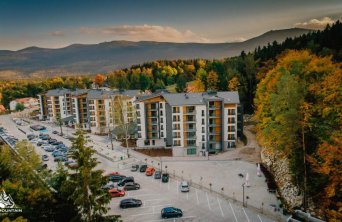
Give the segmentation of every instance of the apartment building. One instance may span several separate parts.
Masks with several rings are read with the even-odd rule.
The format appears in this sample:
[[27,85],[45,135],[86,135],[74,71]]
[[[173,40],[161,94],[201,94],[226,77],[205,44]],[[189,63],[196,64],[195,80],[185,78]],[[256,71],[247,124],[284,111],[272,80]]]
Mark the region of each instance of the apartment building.
[[184,94],[186,93],[179,93],[175,94],[171,93],[163,92],[140,97],[136,102],[138,129],[138,134],[137,147],[172,147],[174,156],[203,155],[207,152],[212,153],[216,153],[229,148],[235,148],[238,137],[242,131],[242,123],[239,121],[242,117],[238,92],[216,92],[194,93]]
[[64,118],[72,116],[72,110],[71,91],[68,89],[53,89],[55,90],[50,90],[44,95],[42,94],[38,95],[40,108],[41,111],[40,116],[41,119],[45,119],[51,121],[55,121],[58,119],[64,119]]

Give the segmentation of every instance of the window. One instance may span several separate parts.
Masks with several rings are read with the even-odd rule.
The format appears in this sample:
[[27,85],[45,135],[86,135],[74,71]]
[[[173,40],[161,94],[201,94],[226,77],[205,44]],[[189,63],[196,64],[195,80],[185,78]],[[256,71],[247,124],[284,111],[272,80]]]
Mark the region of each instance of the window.
[[228,126],[228,132],[235,132],[235,125],[231,125],[233,126]]
[[173,113],[179,113],[179,107],[173,107]]
[[163,103],[160,103],[160,108],[163,108]]
[[235,109],[228,109],[228,115],[235,115]]
[[138,138],[141,138],[141,133],[138,133]]
[[160,123],[163,123],[163,118],[161,118],[160,121]]
[[204,117],[205,113],[204,114],[204,110],[202,110],[202,117]]
[[180,124],[174,124],[173,126],[173,130],[180,130]]
[[206,128],[202,127],[202,133],[205,133],[205,129]]
[[164,132],[161,132],[161,136],[163,139],[164,135]]
[[202,125],[205,125],[205,121],[203,117],[202,120]]
[[145,140],[144,143],[145,146],[149,146],[150,144],[150,140]]
[[165,128],[163,126],[165,125],[161,125],[160,129],[163,130]]
[[235,123],[235,118],[231,117],[229,118],[228,119],[228,123],[230,124]]
[[181,137],[180,134],[181,136],[180,132],[174,132],[173,134],[173,138],[181,138]]
[[181,146],[181,141],[179,140],[174,140],[173,142],[173,146]]
[[160,113],[161,117],[163,115],[163,111],[161,109]]
[[228,140],[234,140],[235,139],[235,135],[233,134],[228,134]]
[[173,117],[173,121],[176,122],[180,121],[180,116],[178,115],[174,115]]
[[196,148],[188,148],[187,151],[187,155],[195,155],[196,153]]
[[205,141],[205,135],[202,135],[202,141]]
[[152,140],[152,145],[155,145],[155,140]]
[[205,145],[206,144],[202,143],[202,149],[205,149]]

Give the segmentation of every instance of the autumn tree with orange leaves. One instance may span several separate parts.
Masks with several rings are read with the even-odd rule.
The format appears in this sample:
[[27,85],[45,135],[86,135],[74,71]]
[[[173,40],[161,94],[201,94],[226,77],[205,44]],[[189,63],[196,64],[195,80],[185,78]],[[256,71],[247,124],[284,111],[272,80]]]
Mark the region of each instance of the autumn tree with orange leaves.
[[94,83],[95,83],[97,87],[102,87],[105,81],[105,76],[104,76],[100,74],[96,74],[95,78],[94,79]]

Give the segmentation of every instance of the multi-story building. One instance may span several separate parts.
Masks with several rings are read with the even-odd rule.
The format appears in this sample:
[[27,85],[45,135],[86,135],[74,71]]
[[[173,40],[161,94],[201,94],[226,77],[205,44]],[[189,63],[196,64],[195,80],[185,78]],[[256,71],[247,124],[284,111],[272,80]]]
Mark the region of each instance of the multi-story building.
[[47,98],[45,93],[41,93],[43,94],[38,94],[38,98],[39,114],[39,120],[46,120],[48,117],[48,113]]
[[68,89],[53,89],[55,90],[50,90],[44,95],[46,96],[47,110],[48,116],[47,114],[47,119],[51,121],[55,121],[58,119],[64,119],[64,118],[72,116],[72,110],[71,91]]
[[74,124],[75,124],[79,127],[85,130],[90,130],[89,117],[88,102],[87,97],[89,89],[76,89],[75,91],[71,92],[72,102],[72,111],[74,120]]
[[176,94],[164,92],[140,97],[136,102],[138,130],[137,147],[173,147],[173,156],[198,155],[206,153],[204,152],[214,153],[219,152],[225,149],[235,147],[238,135],[238,131],[242,124],[238,124],[238,111],[240,104],[238,92],[220,92],[188,93],[190,94],[178,93]]

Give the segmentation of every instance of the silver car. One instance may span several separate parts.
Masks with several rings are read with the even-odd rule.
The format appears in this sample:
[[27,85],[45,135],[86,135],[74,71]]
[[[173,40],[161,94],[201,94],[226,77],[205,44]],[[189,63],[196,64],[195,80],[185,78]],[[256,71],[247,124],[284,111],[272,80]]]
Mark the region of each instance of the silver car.
[[182,181],[180,185],[180,191],[183,192],[189,192],[189,185],[187,181]]

